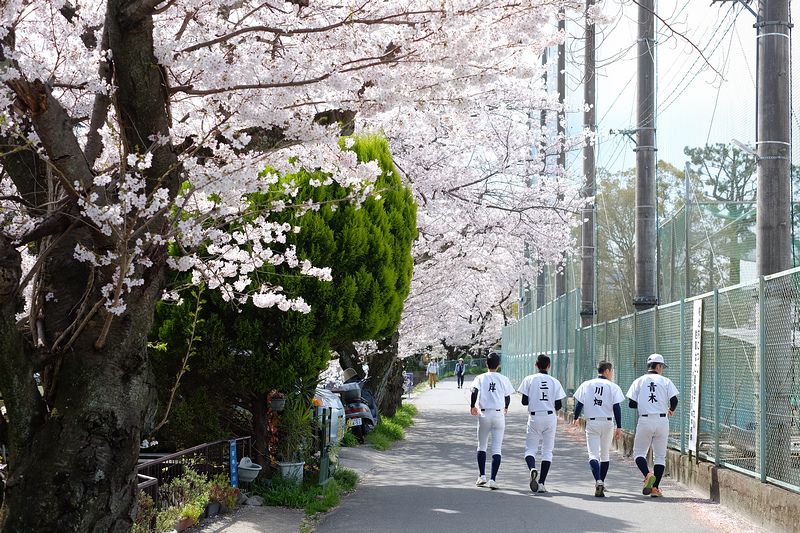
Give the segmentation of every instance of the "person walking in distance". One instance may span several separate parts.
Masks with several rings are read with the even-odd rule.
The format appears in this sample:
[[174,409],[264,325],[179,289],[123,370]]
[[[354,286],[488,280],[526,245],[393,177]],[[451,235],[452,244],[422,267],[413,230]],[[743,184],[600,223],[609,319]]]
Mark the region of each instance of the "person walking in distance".
[[[653,353],[647,358],[648,370],[646,374],[636,379],[631,385],[626,395],[629,399],[629,407],[638,409],[639,413],[634,440],[633,454],[636,463],[646,479],[641,493],[655,497],[662,497],[659,485],[665,469],[666,450],[669,431],[669,416],[673,415],[678,403],[678,391],[672,381],[662,375],[663,369],[667,367],[661,354]],[[649,471],[646,455],[652,444],[653,452],[653,473]]]
[[429,387],[435,389],[438,375],[438,364],[435,357],[430,359],[430,361],[427,367],[427,372],[429,379]]
[[485,472],[486,454],[489,434],[492,438],[492,457],[490,478],[488,482],[488,488],[497,489],[496,477],[501,461],[501,451],[505,425],[505,418],[510,402],[510,395],[515,391],[508,378],[498,372],[500,365],[500,355],[493,351],[488,357],[486,361],[488,372],[477,376],[472,383],[471,390],[470,411],[473,416],[478,416],[477,433],[478,437],[477,460],[480,475],[475,485],[482,486],[487,484]]
[[457,378],[457,388],[463,388],[465,370],[465,366],[463,362],[463,358],[459,358],[455,366],[454,371]]
[[[522,404],[528,407],[529,415],[527,425],[525,459],[530,472],[529,485],[532,492],[547,492],[545,482],[552,460],[557,420],[555,412],[562,408],[562,400],[566,395],[559,381],[548,374],[551,364],[550,357],[540,353],[535,364],[539,372],[524,378],[518,390],[522,395]],[[539,446],[541,442],[541,472],[537,472],[535,456]]]
[[611,381],[613,376],[613,368],[611,363],[607,361],[601,361],[598,365],[598,376],[581,384],[575,392],[574,397],[577,403],[574,412],[574,427],[578,427],[580,414],[584,412],[586,426],[585,428],[590,468],[595,480],[595,497],[605,497],[605,480],[610,464],[609,455],[612,439],[616,440],[620,438],[621,432],[621,409],[620,404],[625,398],[620,387]]

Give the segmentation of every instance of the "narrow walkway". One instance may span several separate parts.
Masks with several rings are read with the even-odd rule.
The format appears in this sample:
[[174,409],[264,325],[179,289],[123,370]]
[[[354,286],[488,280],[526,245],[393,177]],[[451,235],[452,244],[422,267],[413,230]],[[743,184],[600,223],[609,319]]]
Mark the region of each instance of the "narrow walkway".
[[[575,532],[642,531],[694,533],[747,531],[758,532],[758,528],[668,478],[661,483],[664,498],[655,499],[641,495],[642,476],[631,459],[612,452],[605,499],[594,497],[594,483],[589,469],[583,433],[560,421],[552,466],[547,479],[548,494],[532,494],[528,486],[528,474],[523,457],[527,411],[520,403],[520,396],[514,394],[507,418],[502,463],[497,479],[501,490],[476,487],[476,419],[469,414],[469,375],[463,389],[457,389],[455,379],[444,380],[434,389],[417,394],[413,402],[419,410],[415,425],[407,430],[407,440],[395,443],[390,453],[373,454],[369,469],[361,472],[363,480],[355,492],[344,498],[341,505],[323,517],[313,531],[321,533],[432,531],[439,533],[468,531],[515,532],[530,531]],[[350,454],[346,448],[342,453],[344,467]]]

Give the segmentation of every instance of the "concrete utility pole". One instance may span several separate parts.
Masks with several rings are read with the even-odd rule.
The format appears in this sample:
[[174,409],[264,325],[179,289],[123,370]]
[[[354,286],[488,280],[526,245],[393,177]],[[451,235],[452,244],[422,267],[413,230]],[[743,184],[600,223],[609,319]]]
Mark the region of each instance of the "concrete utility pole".
[[[565,131],[566,115],[564,107],[566,87],[566,78],[565,43],[558,44],[557,75],[557,86],[560,108],[557,114],[557,133],[561,144],[558,154],[558,165],[560,169],[565,169],[566,163],[566,152]],[[555,297],[558,298],[566,293],[566,263],[565,256],[562,256],[561,269],[556,272],[556,292]],[[565,31],[565,12],[562,8],[559,12],[561,16],[557,26],[562,35]]]
[[[546,270],[547,266],[539,257],[537,260],[539,268],[536,287],[536,309],[543,307],[545,303]],[[546,92],[548,88],[548,81],[547,63],[548,57],[547,48],[545,48],[542,54],[543,78],[543,86]],[[543,131],[547,124],[547,112],[544,105],[540,112],[540,127]],[[547,151],[543,148],[542,159],[545,170],[546,168]]]
[[[761,0],[758,4],[757,27],[757,165],[758,171],[756,238],[756,263],[757,273],[764,276],[786,270],[790,267],[791,248],[790,159],[791,155],[790,102],[790,21],[789,0]],[[762,420],[759,443],[762,481],[768,476],[787,481],[785,473],[791,463],[790,442],[791,425],[786,419],[786,413],[791,412],[793,352],[790,325],[794,306],[792,289],[781,289],[780,285],[764,283],[764,312],[762,328],[769,329],[769,358],[765,343],[759,351],[759,380],[765,396],[761,403],[759,416]]]
[[[582,219],[581,284],[581,326],[585,327],[593,324],[596,311],[594,306],[595,286],[595,237],[594,214],[595,202],[593,200],[583,208]],[[589,23],[587,18],[585,34],[584,83],[584,100],[588,107],[584,112],[584,127],[594,134],[596,130],[596,102],[595,91],[596,87],[595,68],[595,25]],[[584,183],[582,194],[584,198],[595,196],[595,146],[592,142],[585,145],[583,151],[583,169]],[[587,13],[595,0],[586,0]]]
[[633,304],[637,311],[648,309],[657,304],[656,289],[656,234],[655,125],[655,77],[654,0],[640,0],[638,11],[638,29],[639,35],[637,48],[638,58],[637,121],[637,158],[635,245],[635,293]]
[[757,164],[756,266],[758,275],[770,275],[790,268],[791,248],[791,190],[790,185],[791,143],[790,114],[791,110],[790,93],[790,41],[789,0],[763,0],[758,3],[757,42],[758,63],[757,80]]

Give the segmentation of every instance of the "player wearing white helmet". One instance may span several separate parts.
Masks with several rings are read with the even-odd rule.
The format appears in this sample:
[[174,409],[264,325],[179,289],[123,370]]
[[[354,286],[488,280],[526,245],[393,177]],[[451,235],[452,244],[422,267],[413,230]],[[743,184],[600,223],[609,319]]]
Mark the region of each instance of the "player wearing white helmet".
[[492,437],[492,459],[490,479],[487,486],[492,489],[497,489],[496,477],[501,461],[501,451],[505,425],[505,418],[510,402],[510,396],[514,391],[513,387],[507,377],[497,372],[500,365],[500,355],[493,351],[486,360],[488,372],[477,376],[473,381],[471,389],[471,414],[478,417],[477,433],[478,437],[477,459],[479,470],[479,477],[475,485],[482,486],[487,484],[485,473],[486,453],[490,432]]
[[[648,372],[633,382],[626,395],[629,399],[629,407],[638,409],[639,413],[634,441],[633,453],[637,465],[646,479],[641,493],[655,497],[663,496],[658,486],[665,470],[666,449],[669,432],[669,421],[668,416],[672,416],[678,404],[678,391],[672,381],[662,375],[663,369],[667,367],[661,354],[653,353],[648,358]],[[652,444],[653,452],[653,474],[649,471],[646,455]]]
[[611,363],[607,361],[601,361],[598,365],[598,376],[581,384],[575,392],[574,397],[577,403],[574,412],[574,427],[578,427],[580,414],[583,410],[586,422],[585,428],[590,468],[595,480],[595,497],[601,497],[605,496],[605,480],[610,464],[610,450],[612,439],[619,439],[621,432],[621,412],[620,403],[625,399],[620,387],[611,381],[613,374],[613,368]]
[[[529,414],[527,426],[525,459],[530,472],[529,483],[530,489],[534,492],[546,492],[545,482],[552,460],[557,420],[555,412],[562,408],[562,400],[566,395],[559,381],[548,374],[551,362],[548,356],[540,353],[535,364],[540,372],[524,378],[518,390],[522,395],[522,404],[528,407]],[[535,456],[539,446],[541,442],[541,472],[537,472]]]

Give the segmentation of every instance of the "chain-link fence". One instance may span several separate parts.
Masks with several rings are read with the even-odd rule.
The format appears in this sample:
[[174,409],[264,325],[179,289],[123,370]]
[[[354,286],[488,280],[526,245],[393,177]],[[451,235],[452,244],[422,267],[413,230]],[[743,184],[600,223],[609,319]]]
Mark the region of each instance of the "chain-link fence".
[[[486,358],[475,358],[468,357],[464,358],[465,370],[465,375],[478,374],[484,372],[486,369]],[[439,368],[437,376],[441,378],[449,374],[454,374],[455,366],[458,361],[456,360],[447,360],[439,362]]]
[[[668,365],[664,372],[680,390],[678,411],[670,420],[669,446],[684,453],[690,449],[689,437],[692,381],[692,346],[694,301],[702,301],[698,437],[696,447],[698,455],[715,463],[800,492],[800,286],[800,267],[787,272],[679,301],[585,328],[580,328],[580,290],[575,290],[537,310],[503,330],[503,350],[502,371],[517,387],[524,377],[535,372],[534,363],[539,352],[552,358],[551,374],[561,382],[570,397],[581,381],[595,377],[597,365],[603,359],[613,362],[616,380],[625,393],[633,380],[646,371],[646,359],[651,352],[661,353]],[[633,432],[637,414],[626,406],[622,410],[624,428]]]

